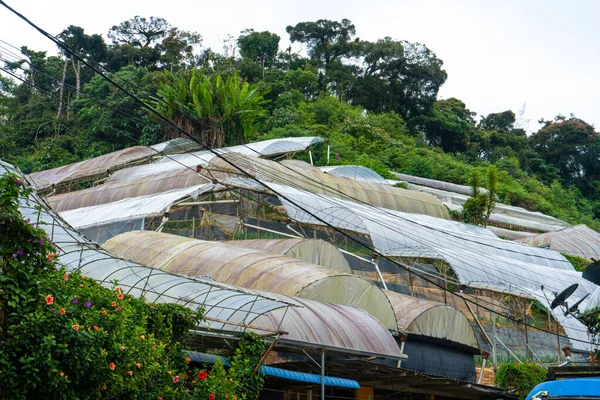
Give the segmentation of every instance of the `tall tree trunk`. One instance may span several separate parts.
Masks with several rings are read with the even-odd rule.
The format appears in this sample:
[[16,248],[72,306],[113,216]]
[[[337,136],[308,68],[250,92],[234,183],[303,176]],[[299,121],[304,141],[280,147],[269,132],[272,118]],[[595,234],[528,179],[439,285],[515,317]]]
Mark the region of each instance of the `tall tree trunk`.
[[71,60],[76,79],[76,94],[75,99],[78,99],[79,94],[80,90],[80,71],[81,65],[79,60],[75,60],[74,56],[71,56]]
[[261,63],[262,73],[262,77],[264,80],[265,66],[265,58],[264,53],[261,57]]
[[59,94],[59,101],[58,108],[57,119],[61,117],[63,108],[63,103],[64,87],[66,78],[66,74],[68,62],[68,59],[65,59],[62,76]]

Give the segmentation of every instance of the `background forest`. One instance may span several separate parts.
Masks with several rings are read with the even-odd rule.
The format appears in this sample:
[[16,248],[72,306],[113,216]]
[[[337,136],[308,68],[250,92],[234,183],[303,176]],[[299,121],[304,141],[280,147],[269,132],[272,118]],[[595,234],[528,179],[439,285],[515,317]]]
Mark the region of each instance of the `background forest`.
[[[538,132],[526,133],[513,110],[479,116],[457,98],[437,99],[438,91],[447,79],[442,60],[424,44],[399,41],[386,37],[375,42],[360,40],[351,20],[302,22],[286,28],[291,43],[301,43],[306,51],[298,53],[279,46],[279,35],[248,29],[225,41],[221,52],[202,47],[202,35],[177,29],[161,18],[135,17],[112,27],[106,36],[86,33],[82,27],[70,26],[57,36],[86,59],[84,63],[61,48],[58,57],[0,41],[0,159],[15,164],[28,173],[82,160],[134,145],[148,145],[183,135],[166,120],[212,147],[290,136],[320,136],[331,143],[331,164],[357,164],[367,166],[387,177],[390,170],[467,185],[475,170],[484,178],[491,167],[498,170],[498,194],[501,202],[552,215],[572,223],[584,223],[600,231],[600,136],[594,127],[570,114],[543,121]],[[104,71],[120,85],[158,112],[152,113],[86,66],[86,62]],[[328,163],[321,149],[314,149],[317,165]]]

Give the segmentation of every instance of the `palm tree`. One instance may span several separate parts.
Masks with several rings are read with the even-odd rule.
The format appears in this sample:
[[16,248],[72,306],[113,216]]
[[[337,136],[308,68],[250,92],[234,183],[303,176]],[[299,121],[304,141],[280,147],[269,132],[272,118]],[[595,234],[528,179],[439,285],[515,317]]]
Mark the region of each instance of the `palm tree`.
[[[253,131],[255,119],[264,113],[263,105],[265,101],[261,92],[253,88],[236,74],[224,80],[221,75],[211,76],[206,76],[202,70],[194,70],[189,78],[184,73],[176,74],[165,71],[166,80],[157,92],[158,97],[148,102],[163,115],[184,131],[195,136],[205,145],[211,148],[244,143]],[[180,130],[167,126],[166,135],[170,138],[182,136]]]

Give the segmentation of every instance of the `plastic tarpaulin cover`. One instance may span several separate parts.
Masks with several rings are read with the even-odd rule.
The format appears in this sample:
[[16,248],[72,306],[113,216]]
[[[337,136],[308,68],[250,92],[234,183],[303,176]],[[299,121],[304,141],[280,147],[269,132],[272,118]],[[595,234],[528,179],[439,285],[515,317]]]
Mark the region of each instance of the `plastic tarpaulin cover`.
[[298,260],[272,253],[237,247],[219,242],[208,242],[169,234],[144,231],[126,233],[115,237],[105,243],[104,247],[112,253],[157,268],[184,275],[207,275],[217,280],[255,290],[260,290],[308,299],[339,304],[345,304],[361,308],[372,314],[389,329],[396,329],[396,320],[390,303],[385,294],[374,284],[357,276],[346,274]]
[[256,239],[254,240],[243,240],[225,241],[224,243],[234,246],[270,252],[284,255],[335,270],[341,272],[352,273],[350,266],[342,253],[333,245],[323,240],[307,239]]
[[564,229],[559,231],[546,233],[535,236],[518,239],[519,242],[534,246],[549,245],[551,249],[555,251],[585,258],[589,260],[596,259],[600,259],[600,234],[584,225],[578,225],[573,227]]
[[[136,179],[171,171],[182,170],[188,168],[195,170],[198,165],[207,165],[215,156],[213,152],[206,150],[197,152],[164,157],[156,163],[139,167],[134,167],[119,171],[112,175],[109,181],[125,180]],[[224,154],[230,152],[236,152],[245,154],[255,157],[265,157],[288,153],[292,153],[305,150],[309,146],[317,144],[324,140],[318,137],[293,137],[289,138],[274,139],[218,149],[213,150],[219,154]]]
[[27,178],[33,182],[33,186],[38,190],[47,189],[53,184],[58,185],[64,183],[93,177],[107,172],[108,170],[121,167],[129,163],[137,162],[141,160],[146,159],[157,154],[156,151],[148,147],[138,146],[125,149],[87,160],[48,170],[38,172],[28,175]]
[[375,183],[355,180],[324,173],[318,169],[304,168],[282,164],[269,160],[259,159],[236,153],[228,153],[222,158],[212,160],[210,165],[217,170],[243,176],[238,169],[231,166],[228,162],[243,170],[247,174],[264,182],[271,182],[306,190],[318,194],[323,194],[333,197],[411,213],[424,214],[449,219],[448,211],[440,201],[431,195]]
[[[79,271],[103,285],[111,288],[115,279],[124,292],[139,297],[143,296],[150,302],[182,304],[193,309],[204,307],[206,317],[220,320],[225,322],[208,321],[204,323],[208,328],[238,331],[245,329],[239,324],[251,324],[257,316],[270,311],[288,307],[286,303],[259,295],[254,292],[200,278],[186,278],[143,266],[114,256],[88,240],[53,212],[41,198],[35,194],[26,199],[22,199],[20,210],[24,217],[30,219],[34,224],[47,232],[49,237],[60,252],[57,262],[66,267],[68,271]],[[0,175],[9,172],[20,174],[12,165],[0,162]]]
[[342,165],[338,166],[334,166],[320,167],[319,169],[325,173],[334,175],[342,177],[347,177],[353,179],[357,181],[362,181],[376,183],[383,185],[388,185],[387,180],[381,176],[376,172],[368,168],[363,166],[349,165]]

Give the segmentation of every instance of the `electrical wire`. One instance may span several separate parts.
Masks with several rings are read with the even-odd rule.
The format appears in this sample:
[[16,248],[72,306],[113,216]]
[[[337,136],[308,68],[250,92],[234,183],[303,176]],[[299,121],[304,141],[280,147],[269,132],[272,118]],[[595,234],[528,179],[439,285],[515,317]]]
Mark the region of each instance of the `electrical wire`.
[[[74,57],[137,102],[144,108],[164,122],[175,129],[180,133],[204,147],[215,156],[220,158],[242,174],[247,176],[258,184],[263,186],[279,197],[284,199],[296,207],[330,228],[343,235],[346,234],[336,227],[328,223],[321,218],[307,210],[303,206],[298,204],[294,201],[281,195],[278,191],[274,190],[264,183],[254,177],[250,176],[241,168],[224,157],[218,152],[202,143],[195,137],[173,123],[152,107],[141,100],[129,90],[116,82],[86,60],[67,45],[49,34],[7,4],[2,0],[0,0],[0,4],[12,12],[39,32],[55,43],[56,45],[65,50]],[[374,253],[396,265],[404,269],[403,267],[384,255],[379,253],[376,249],[371,249]],[[430,281],[432,285],[436,286],[440,289],[452,293],[448,289],[434,282]],[[507,319],[535,328],[530,325],[511,317],[506,316]],[[590,342],[574,338],[567,337],[569,339],[586,343]],[[367,247],[363,243],[357,242],[360,246]],[[356,241],[353,237],[349,236],[350,240]],[[546,331],[553,334],[555,332]]]

